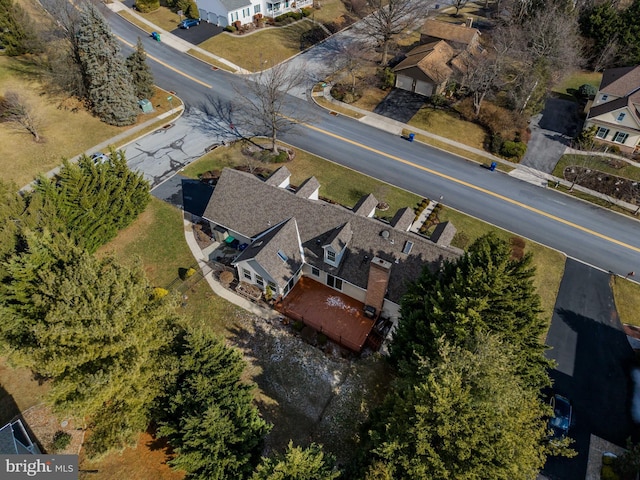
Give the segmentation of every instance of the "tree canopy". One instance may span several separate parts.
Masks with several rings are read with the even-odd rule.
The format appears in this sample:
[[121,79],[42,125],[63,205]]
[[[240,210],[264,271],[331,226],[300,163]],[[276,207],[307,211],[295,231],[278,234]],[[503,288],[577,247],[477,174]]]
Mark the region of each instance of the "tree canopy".
[[545,406],[528,386],[524,385],[516,371],[512,350],[495,336],[480,334],[465,347],[453,345],[443,339],[436,341],[437,353],[428,360],[421,358],[415,377],[401,379],[398,385],[387,398],[370,433],[371,449],[371,462],[366,476],[367,480],[377,479],[470,480],[484,479],[527,480],[534,478],[545,462],[546,445],[544,439],[546,435]]
[[253,386],[243,382],[241,378],[245,365],[240,352],[225,345],[222,340],[205,331],[197,331],[187,335],[179,351],[180,369],[176,384],[167,390],[160,422],[159,435],[167,437],[169,442],[178,454],[171,464],[176,468],[185,470],[191,479],[218,480],[249,478],[259,460],[264,436],[270,429],[253,404]]
[[131,74],[136,96],[140,99],[148,99],[152,98],[155,92],[154,78],[150,68],[146,61],[146,53],[140,37],[138,37],[136,48],[132,54],[127,58],[126,63],[127,68]]
[[28,367],[42,376],[52,380],[49,398],[56,410],[91,420],[92,431],[88,449],[90,454],[100,453],[114,446],[126,443],[133,434],[145,429],[149,422],[151,406],[172,380],[174,368],[171,346],[176,330],[175,308],[168,299],[157,300],[141,269],[122,266],[112,258],[98,259],[63,236],[26,231],[23,250],[7,262],[8,279],[0,289],[0,311],[3,321],[0,327],[0,338],[16,363]]
[[120,56],[120,48],[106,21],[95,5],[89,3],[83,5],[75,39],[78,58],[89,102],[95,115],[108,124],[119,126],[131,125],[135,122],[139,109],[131,76],[125,65],[124,60]]
[[321,446],[313,443],[308,448],[294,447],[292,442],[290,442],[285,453],[268,458],[264,458],[251,478],[251,480],[334,480],[340,476],[340,472],[335,468],[333,457],[324,454]]
[[401,301],[401,318],[390,346],[391,358],[395,364],[408,369],[407,374],[416,369],[418,358],[430,358],[437,354],[439,338],[443,336],[452,344],[461,345],[481,332],[492,332],[517,349],[516,366],[519,373],[533,389],[539,389],[549,384],[547,369],[551,363],[544,357],[545,346],[541,340],[546,326],[540,315],[540,301],[533,284],[534,268],[531,264],[531,254],[526,254],[520,259],[513,259],[510,245],[491,234],[480,238],[471,245],[466,253],[456,261],[445,264],[440,272],[434,273],[425,270],[419,279],[408,287],[407,293]]

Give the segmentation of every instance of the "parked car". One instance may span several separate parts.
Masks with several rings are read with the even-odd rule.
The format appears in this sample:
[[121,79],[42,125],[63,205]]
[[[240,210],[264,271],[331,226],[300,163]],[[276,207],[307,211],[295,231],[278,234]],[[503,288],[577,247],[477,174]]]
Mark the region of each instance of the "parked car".
[[95,164],[104,163],[108,161],[109,157],[105,154],[101,152],[95,152],[97,153],[93,153],[90,157],[93,161]]
[[191,27],[196,26],[200,24],[200,20],[198,19],[192,19],[188,18],[190,19],[185,19],[179,23],[179,28],[185,29],[189,29]]
[[553,415],[549,420],[548,424],[549,428],[552,432],[552,439],[563,439],[568,433],[572,419],[572,406],[570,401],[566,397],[556,394],[550,399],[550,403],[553,410]]

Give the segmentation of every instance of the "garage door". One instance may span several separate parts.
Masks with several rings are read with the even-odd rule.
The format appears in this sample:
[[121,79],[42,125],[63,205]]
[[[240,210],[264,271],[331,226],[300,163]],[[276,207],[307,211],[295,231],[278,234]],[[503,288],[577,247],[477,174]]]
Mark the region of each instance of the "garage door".
[[416,83],[415,92],[416,93],[426,96],[431,96],[433,92],[433,85],[429,83],[421,81],[417,81]]
[[396,78],[396,87],[399,88],[410,91],[414,90],[413,89],[413,79],[404,75],[397,75]]

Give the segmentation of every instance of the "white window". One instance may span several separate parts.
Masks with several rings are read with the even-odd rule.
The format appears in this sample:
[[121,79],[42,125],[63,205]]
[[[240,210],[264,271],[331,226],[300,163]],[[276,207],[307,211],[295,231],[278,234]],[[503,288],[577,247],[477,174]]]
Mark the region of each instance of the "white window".
[[608,95],[604,94],[603,94],[601,98],[602,101],[606,101],[608,99]]
[[246,269],[242,269],[244,278],[250,280],[252,280],[252,275],[250,271]]
[[327,277],[327,285],[338,290],[342,290],[342,280],[338,278],[328,274]]
[[609,133],[609,129],[608,129],[604,127],[598,127],[598,129],[596,133],[596,137],[603,139],[606,139]]
[[256,284],[262,287],[264,287],[264,280],[260,275],[256,274],[255,279]]
[[626,141],[629,135],[628,133],[620,132],[616,132],[616,133],[613,138],[613,142],[618,143],[624,144]]
[[334,251],[330,250],[326,250],[327,258],[327,260],[331,262],[335,262],[336,258],[336,255]]
[[312,275],[319,277],[320,276],[320,272],[318,268],[314,267],[312,267],[311,270]]
[[261,8],[260,4],[256,4],[258,5],[254,5],[254,14],[256,14],[260,13],[260,6]]
[[277,287],[275,283],[271,281],[268,281],[268,285],[274,293],[275,292],[277,291]]
[[234,12],[232,13],[231,14],[231,21],[233,22],[238,20],[239,19],[238,12]]
[[626,115],[627,114],[623,112],[619,114],[617,118],[617,121],[621,121],[624,120],[624,119]]

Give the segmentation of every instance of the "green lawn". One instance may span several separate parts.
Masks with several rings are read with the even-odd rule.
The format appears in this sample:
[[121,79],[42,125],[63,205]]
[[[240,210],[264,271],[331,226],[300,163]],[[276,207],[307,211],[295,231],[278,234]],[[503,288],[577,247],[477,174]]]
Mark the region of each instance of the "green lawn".
[[611,282],[616,308],[621,322],[637,326],[640,326],[640,317],[637,312],[640,312],[640,285],[634,282],[619,277],[613,276]]
[[589,84],[598,88],[602,77],[602,72],[578,71],[564,78],[562,82],[553,87],[552,91],[565,96],[573,96],[574,92],[583,84]]
[[197,46],[218,56],[222,57],[247,70],[256,71],[263,69],[265,65],[275,65],[300,52],[300,39],[302,34],[315,26],[311,21],[304,19],[290,25],[283,27],[266,28],[248,35],[239,35],[227,33],[223,33],[210,38]]
[[573,165],[580,166],[637,181],[640,181],[640,168],[620,160],[600,156],[567,154],[562,156],[556,166],[552,174],[563,179],[565,167]]

